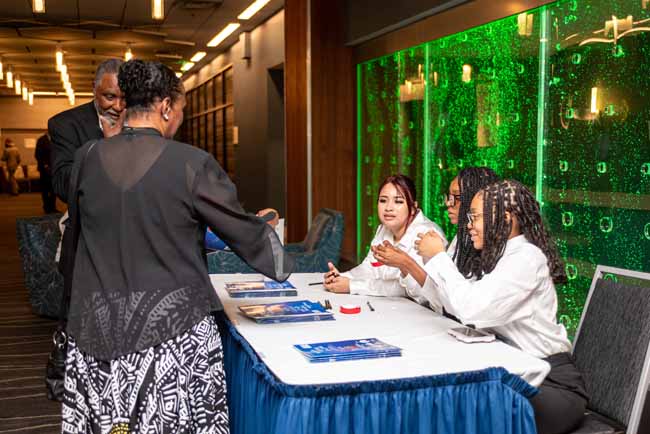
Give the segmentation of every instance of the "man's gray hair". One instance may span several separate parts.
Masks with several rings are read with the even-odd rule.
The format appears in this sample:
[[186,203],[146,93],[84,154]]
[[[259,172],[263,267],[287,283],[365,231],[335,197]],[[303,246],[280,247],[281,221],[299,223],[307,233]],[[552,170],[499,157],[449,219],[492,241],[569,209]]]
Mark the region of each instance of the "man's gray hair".
[[96,88],[100,82],[104,74],[108,73],[113,74],[118,74],[120,66],[124,63],[122,59],[115,58],[111,58],[100,63],[96,71],[93,87]]

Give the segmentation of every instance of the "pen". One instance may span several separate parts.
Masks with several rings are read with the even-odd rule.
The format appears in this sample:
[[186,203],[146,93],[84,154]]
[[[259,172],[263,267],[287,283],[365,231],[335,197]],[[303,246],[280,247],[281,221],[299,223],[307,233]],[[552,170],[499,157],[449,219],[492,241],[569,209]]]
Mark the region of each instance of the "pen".
[[369,301],[367,301],[367,305],[371,311],[375,311],[374,307],[371,305]]
[[323,283],[325,282],[312,282],[314,283],[309,283],[308,286],[321,285],[325,284]]

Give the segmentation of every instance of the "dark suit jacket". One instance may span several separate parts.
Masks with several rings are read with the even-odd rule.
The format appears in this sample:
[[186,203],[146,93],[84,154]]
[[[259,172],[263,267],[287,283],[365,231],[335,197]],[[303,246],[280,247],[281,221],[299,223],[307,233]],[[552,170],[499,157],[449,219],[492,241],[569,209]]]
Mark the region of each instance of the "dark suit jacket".
[[75,151],[89,141],[104,138],[103,133],[100,128],[98,116],[93,101],[60,113],[48,120],[48,129],[52,143],[51,167],[52,171],[52,181],[54,192],[67,204],[70,177]]

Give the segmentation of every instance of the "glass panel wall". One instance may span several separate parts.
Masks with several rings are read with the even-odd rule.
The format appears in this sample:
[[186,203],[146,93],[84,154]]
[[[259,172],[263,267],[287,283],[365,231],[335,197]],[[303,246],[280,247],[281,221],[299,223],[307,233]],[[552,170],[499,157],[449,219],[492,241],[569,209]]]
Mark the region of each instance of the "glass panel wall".
[[647,94],[650,90],[650,4],[641,0],[564,0],[358,65],[358,257],[365,255],[378,223],[376,212],[377,187],[385,176],[399,171],[414,177],[424,213],[444,227],[450,239],[456,230],[447,220],[442,195],[459,170],[468,166],[490,166],[502,177],[518,179],[534,191],[542,206],[544,217],[566,263],[570,283],[558,287],[561,319],[572,332],[577,324],[596,263],[650,272],[650,99]]

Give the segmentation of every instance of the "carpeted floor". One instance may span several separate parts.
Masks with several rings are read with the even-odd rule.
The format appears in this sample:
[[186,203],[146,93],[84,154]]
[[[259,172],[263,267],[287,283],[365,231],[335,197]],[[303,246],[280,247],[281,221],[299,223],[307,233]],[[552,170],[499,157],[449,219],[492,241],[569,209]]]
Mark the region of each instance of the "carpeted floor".
[[17,217],[42,215],[40,193],[29,193],[14,197],[0,193],[0,434],[11,433],[50,434],[60,432],[60,404],[47,399],[43,379],[45,366],[51,346],[51,336],[56,325],[55,321],[39,317],[31,313],[27,291],[24,286],[23,274],[17,245],[15,223]]

